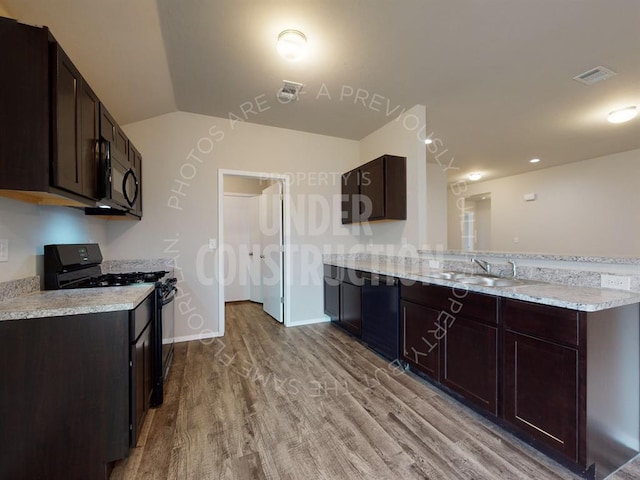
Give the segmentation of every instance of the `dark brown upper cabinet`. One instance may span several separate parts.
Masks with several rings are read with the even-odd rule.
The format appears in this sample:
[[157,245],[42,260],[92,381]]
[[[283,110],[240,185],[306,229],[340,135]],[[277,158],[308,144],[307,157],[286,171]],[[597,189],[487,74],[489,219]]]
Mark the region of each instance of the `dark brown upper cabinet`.
[[111,143],[112,153],[113,155],[117,155],[121,162],[126,166],[130,166],[129,164],[131,160],[129,152],[129,140],[120,127],[108,111],[104,105],[101,105],[100,116],[100,135]]
[[99,200],[98,170],[99,156],[99,110],[100,104],[98,98],[59,45],[52,43],[52,64],[55,70],[52,75],[53,115],[52,185],[93,200]]
[[0,81],[0,195],[34,203],[81,206],[94,205],[99,193],[96,173],[98,161],[97,143],[98,139],[98,99],[47,29],[22,24],[12,19],[0,18],[0,50],[3,61],[3,74]]
[[346,224],[382,220],[406,220],[406,158],[392,155],[384,155],[342,175],[342,223]]

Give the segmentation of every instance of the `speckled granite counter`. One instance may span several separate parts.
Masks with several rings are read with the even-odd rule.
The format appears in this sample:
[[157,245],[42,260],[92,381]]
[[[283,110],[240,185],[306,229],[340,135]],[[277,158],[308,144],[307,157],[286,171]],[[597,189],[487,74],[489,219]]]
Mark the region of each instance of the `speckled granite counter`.
[[401,263],[384,263],[362,260],[325,260],[325,263],[338,266],[414,281],[418,281],[437,285],[454,287],[471,291],[548,305],[589,312],[599,311],[626,305],[640,303],[640,292],[572,286],[540,282],[508,287],[490,287],[472,284],[464,284],[449,280],[431,278],[424,275],[429,269]]
[[153,290],[155,286],[151,283],[145,283],[128,286],[81,289],[41,291],[0,302],[0,321],[94,313],[127,310],[135,309]]

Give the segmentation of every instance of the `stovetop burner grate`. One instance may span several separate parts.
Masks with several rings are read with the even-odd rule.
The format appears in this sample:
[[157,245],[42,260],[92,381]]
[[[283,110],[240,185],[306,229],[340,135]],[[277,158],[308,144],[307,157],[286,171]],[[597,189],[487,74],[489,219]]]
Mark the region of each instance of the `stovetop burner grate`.
[[88,278],[81,282],[75,284],[73,288],[107,287],[108,286],[124,286],[139,283],[155,283],[161,279],[170,272],[166,271],[157,271],[155,272],[139,272],[117,273],[110,273]]

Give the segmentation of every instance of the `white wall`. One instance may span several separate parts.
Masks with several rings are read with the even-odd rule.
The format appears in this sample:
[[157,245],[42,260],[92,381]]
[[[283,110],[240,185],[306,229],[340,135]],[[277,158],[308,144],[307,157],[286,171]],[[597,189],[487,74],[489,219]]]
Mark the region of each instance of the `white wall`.
[[407,221],[374,222],[366,224],[355,224],[349,227],[352,236],[369,251],[396,254],[415,251],[426,246],[426,208],[427,198],[426,147],[424,143],[426,110],[424,106],[417,105],[360,141],[360,158],[350,168],[358,166],[385,154],[403,156],[407,158]]
[[[449,192],[449,249],[460,249],[460,238],[459,209],[456,205],[458,198],[485,192],[491,192],[491,250],[578,255],[611,256],[640,256],[640,150],[634,150],[489,181],[467,184],[465,192],[458,195]],[[536,193],[537,201],[525,202],[522,195],[526,193]],[[517,236],[518,244],[513,241]]]
[[476,250],[487,250],[491,249],[491,198],[487,198],[475,201],[475,223],[476,245]]
[[246,123],[237,123],[231,126],[229,120],[181,112],[176,112],[126,126],[126,133],[143,154],[144,218],[133,226],[110,224],[108,234],[109,249],[118,258],[154,258],[162,256],[176,256],[183,296],[177,304],[177,337],[195,338],[218,333],[217,265],[215,253],[207,249],[209,238],[217,238],[217,169],[225,169],[277,173],[292,173],[292,207],[293,291],[291,301],[291,323],[324,320],[323,305],[321,255],[323,251],[339,251],[350,248],[354,242],[340,223],[340,174],[358,162],[359,144],[354,141]]
[[0,238],[9,240],[9,261],[0,263],[0,282],[42,274],[43,263],[42,258],[44,245],[55,243],[75,243],[98,242],[103,248],[103,256],[107,254],[106,243],[106,220],[85,216],[83,210],[69,207],[51,206],[39,206],[0,197]]
[[12,16],[0,2],[0,16],[11,18],[14,18],[13,15]]
[[447,245],[447,172],[440,165],[432,163],[426,163],[427,194],[426,201],[426,239],[427,249],[444,249]]
[[263,180],[259,179],[227,175],[224,179],[224,193],[235,193],[259,195],[261,194],[263,190],[269,186],[271,182],[270,180]]

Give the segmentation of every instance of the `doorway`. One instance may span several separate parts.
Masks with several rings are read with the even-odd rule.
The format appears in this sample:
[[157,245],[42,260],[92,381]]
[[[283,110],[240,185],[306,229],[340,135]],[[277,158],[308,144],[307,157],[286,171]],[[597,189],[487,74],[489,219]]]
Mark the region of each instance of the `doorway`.
[[491,250],[491,193],[487,192],[464,198],[464,211],[462,219],[462,249],[465,251],[487,251]]
[[[219,247],[217,256],[218,268],[219,329],[222,336],[225,329],[225,301],[227,288],[236,289],[228,293],[237,296],[240,290],[243,296],[249,295],[248,299],[263,303],[264,310],[270,315],[287,326],[290,319],[290,286],[291,270],[290,251],[288,247],[290,227],[289,188],[288,176],[284,175],[220,169],[218,177],[218,229]],[[257,240],[255,230],[249,232],[247,246],[232,252],[232,242],[236,244],[247,239],[247,235],[243,234],[238,238],[238,232],[225,233],[225,209],[239,209],[244,205],[251,209],[255,209],[256,202],[260,204],[260,241]],[[244,180],[262,185],[261,189],[247,194],[236,194],[229,203],[225,195],[225,179],[229,182],[239,183]],[[225,284],[231,267],[241,282],[230,286]],[[243,277],[251,284],[243,286],[242,282]],[[256,288],[256,279],[260,280],[260,289]],[[249,210],[246,217],[250,217],[254,214]],[[252,222],[247,222],[255,225],[255,216]]]

